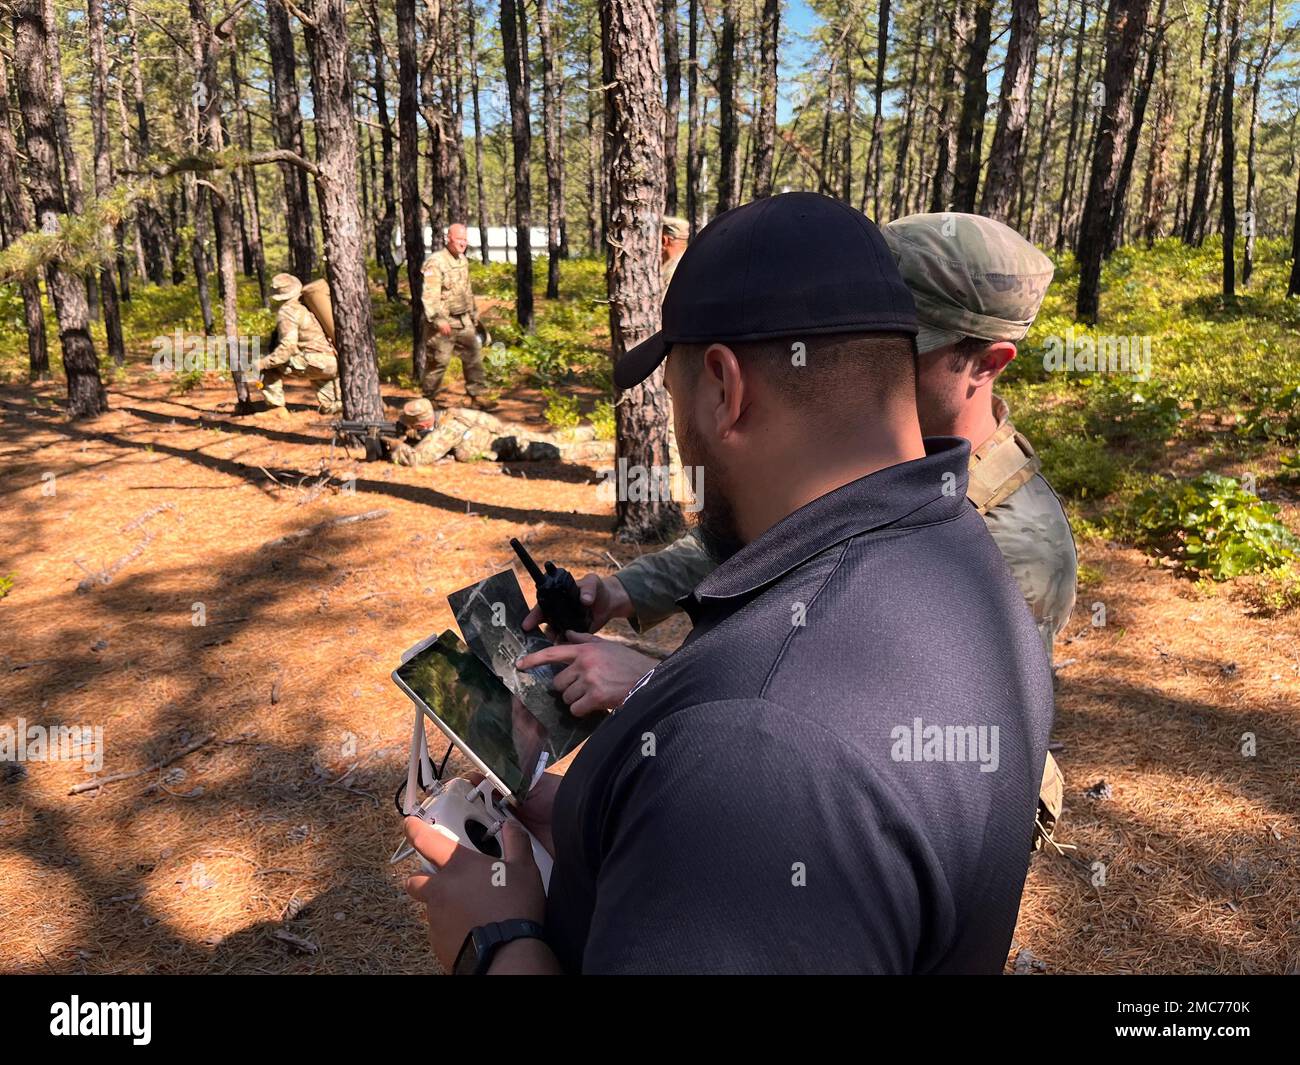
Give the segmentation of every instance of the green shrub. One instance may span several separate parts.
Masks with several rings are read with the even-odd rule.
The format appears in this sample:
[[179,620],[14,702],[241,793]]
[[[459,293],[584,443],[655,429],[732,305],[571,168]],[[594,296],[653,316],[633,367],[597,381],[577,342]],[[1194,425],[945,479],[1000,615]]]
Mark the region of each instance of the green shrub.
[[1237,428],[1237,432],[1242,436],[1252,439],[1292,442],[1300,440],[1300,383],[1282,388],[1266,388],[1256,404]]
[[556,430],[572,429],[582,421],[577,397],[563,394],[553,388],[542,388],[542,394],[547,400],[544,416],[547,422]]
[[1189,482],[1169,480],[1136,496],[1126,519],[1138,544],[1178,561],[1189,574],[1221,581],[1245,574],[1277,569],[1293,558],[1300,543],[1276,518],[1277,508],[1242,488],[1237,479],[1206,473]]
[[590,421],[595,431],[596,438],[603,441],[615,439],[616,431],[614,405],[613,401],[607,400],[598,401],[590,416]]
[[15,583],[14,576],[11,574],[7,576],[0,577],[0,599],[5,598],[13,588]]

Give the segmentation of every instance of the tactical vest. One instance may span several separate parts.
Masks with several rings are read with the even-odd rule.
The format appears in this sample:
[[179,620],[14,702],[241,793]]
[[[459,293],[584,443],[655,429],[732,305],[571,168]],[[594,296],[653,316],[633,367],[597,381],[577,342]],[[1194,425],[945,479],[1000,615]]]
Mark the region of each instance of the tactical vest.
[[968,478],[967,496],[982,516],[1009,498],[1014,492],[1027,483],[1039,472],[1041,462],[1025,437],[1017,431],[1010,420],[1005,420],[998,429],[971,457]]
[[[1034,477],[1041,469],[1041,462],[1025,437],[1017,431],[1009,418],[1004,418],[996,432],[972,455],[969,468],[967,496],[982,516],[1005,501]],[[1063,806],[1063,778],[1058,765],[1049,752],[1045,759],[1044,773],[1041,781],[1031,848],[1038,850],[1047,842],[1060,853],[1052,835]]]
[[450,254],[438,254],[436,258],[437,266],[442,278],[442,292],[447,315],[454,317],[469,313],[473,308],[473,300],[469,278],[468,261],[464,255],[454,259]]

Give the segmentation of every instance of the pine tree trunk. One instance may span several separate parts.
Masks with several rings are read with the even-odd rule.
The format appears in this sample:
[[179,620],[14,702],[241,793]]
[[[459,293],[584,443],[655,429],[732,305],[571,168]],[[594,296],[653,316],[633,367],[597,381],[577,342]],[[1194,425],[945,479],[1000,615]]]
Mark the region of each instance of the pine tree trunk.
[[[15,76],[19,103],[26,130],[29,188],[37,224],[45,232],[57,232],[68,212],[64,194],[52,109],[46,24],[41,0],[13,0]],[[68,413],[74,419],[95,416],[107,410],[107,396],[99,375],[97,358],[89,330],[89,307],[85,282],[77,273],[56,260],[46,274],[59,325],[60,341],[68,388]]]
[[[664,196],[662,101],[658,50],[643,43],[655,40],[655,0],[598,0],[602,31],[603,83],[605,90],[606,165],[609,176],[610,230],[606,257],[612,349],[615,362],[631,347],[652,335],[660,325],[660,237],[658,223]],[[621,394],[615,407],[618,462],[648,470],[666,470],[669,464],[668,427],[671,412],[661,367],[642,384]],[[681,511],[672,499],[620,499],[616,505],[616,534],[621,540],[640,543],[666,539],[681,528]]]
[[1234,110],[1235,76],[1241,48],[1240,25],[1242,0],[1233,0],[1224,77],[1222,130],[1223,153],[1222,171],[1222,288],[1224,297],[1232,300],[1235,296],[1235,241],[1236,235],[1235,178],[1236,151]]
[[980,209],[981,213],[1007,223],[1011,222],[1012,205],[1018,198],[1022,181],[1023,157],[1038,46],[1039,11],[1038,0],[1013,0],[1007,57],[1002,76],[997,119],[988,162],[988,169]]
[[[138,226],[148,277],[154,284],[161,285],[165,283],[172,269],[169,238],[160,213],[152,203],[145,202],[140,205],[138,212]],[[150,125],[146,114],[144,82],[140,58],[140,44],[135,9],[132,0],[125,0],[124,5],[130,32],[130,48],[139,159],[147,163],[152,151]]]
[[[303,131],[296,75],[296,60],[292,33],[284,0],[267,0],[267,37],[272,75],[273,130],[276,146],[305,158],[307,153]],[[288,269],[305,284],[315,271],[316,250],[307,171],[286,163],[279,166],[283,177],[290,264]]]
[[[5,228],[11,239],[35,229],[34,212],[27,191],[23,189],[18,167],[19,154],[10,116],[7,60],[0,54],[0,204],[6,203]],[[49,356],[39,281],[26,277],[19,283],[23,300],[29,359],[29,378],[32,382],[50,380]]]
[[1164,22],[1167,0],[1161,0],[1155,23],[1155,35],[1148,48],[1145,74],[1136,83],[1134,95],[1133,117],[1130,124],[1116,189],[1113,211],[1114,216],[1108,230],[1106,246],[1104,256],[1109,257],[1121,243],[1125,225],[1128,191],[1145,120],[1145,115],[1152,87],[1155,81],[1161,45],[1164,37]]
[[[243,172],[244,214],[246,221],[249,250],[252,262],[252,272],[258,282],[260,303],[265,308],[269,306],[266,263],[260,213],[260,200],[256,168],[249,166]],[[236,118],[235,123],[241,146],[247,153],[253,150],[253,135],[251,115],[244,103],[242,91],[242,81],[238,66],[236,49],[232,47],[229,53],[230,73]]]
[[527,45],[526,16],[523,7],[514,0],[501,0],[501,27],[505,68],[511,112],[511,138],[513,148],[516,244],[516,320],[525,331],[532,332],[534,325],[533,268],[531,252],[531,196],[530,173],[531,133],[529,122],[529,99],[526,58]]
[[1114,200],[1119,176],[1120,154],[1132,117],[1131,101],[1132,83],[1140,45],[1147,21],[1149,0],[1110,0],[1105,28],[1104,102],[1100,110],[1089,184],[1082,217],[1076,256],[1079,261],[1080,276],[1076,306],[1076,319],[1093,326],[1098,320],[1101,264],[1108,239],[1108,229],[1114,218]]
[[[226,147],[221,118],[221,87],[217,72],[220,45],[209,21],[206,0],[189,0],[189,9],[200,145],[210,153],[221,153]],[[218,261],[218,274],[223,316],[223,331],[228,351],[232,357],[239,351],[235,234],[232,211],[234,191],[226,169],[211,171],[207,178]],[[237,395],[236,414],[250,409],[250,396],[243,372],[232,364],[230,371]]]
[[[1039,241],[1037,221],[1040,204],[1045,196],[1043,177],[1045,162],[1050,146],[1058,104],[1060,82],[1064,50],[1064,34],[1058,31],[1062,28],[1059,2],[1053,6],[1050,63],[1046,98],[1039,130],[1037,153],[1032,184],[1023,188],[1018,219],[1023,212],[1025,200],[1029,200],[1029,218],[1025,234],[1032,241]],[[1065,23],[1069,20],[1070,0],[1065,0]]]
[[754,158],[753,198],[757,199],[771,195],[773,191],[773,161],[775,141],[778,79],[778,50],[780,5],[779,0],[763,0],[759,33],[760,44],[759,91],[758,115],[753,134]]
[[357,191],[358,154],[345,8],[346,0],[312,0],[310,11],[314,24],[304,26],[312,74],[316,126],[317,164],[321,173],[316,180],[325,244],[327,278],[334,321],[344,416],[350,419],[381,419],[384,412],[379,385],[373,320]]
[[[681,63],[677,5],[675,0],[662,0],[664,67],[666,82],[665,106],[664,153],[666,183],[665,214],[676,215],[679,209],[678,179],[677,181],[681,85]],[[765,0],[766,5],[776,0]]]
[[468,23],[469,59],[474,145],[477,222],[480,234],[480,252],[483,263],[489,262],[488,225],[484,171],[484,152],[479,92],[479,75],[477,59],[477,33],[474,2],[468,4]]
[[1268,13],[1267,34],[1264,47],[1255,67],[1252,83],[1252,95],[1247,157],[1247,177],[1245,207],[1245,241],[1241,280],[1243,285],[1249,284],[1253,271],[1257,223],[1256,214],[1256,148],[1258,132],[1258,108],[1265,73],[1272,60],[1276,26],[1276,0],[1270,0]]
[[974,212],[979,183],[983,133],[988,97],[985,67],[991,42],[991,27],[993,0],[975,0],[973,30],[969,38],[964,67],[962,107],[959,121],[954,169],[953,203],[955,211]]
[[1079,24],[1074,46],[1074,63],[1070,96],[1071,107],[1069,131],[1067,137],[1062,174],[1061,190],[1057,206],[1057,226],[1054,244],[1055,250],[1058,255],[1065,249],[1066,225],[1073,176],[1079,168],[1075,163],[1080,127],[1080,110],[1082,102],[1080,91],[1088,10],[1088,0],[1081,0]]
[[897,219],[906,214],[908,167],[915,119],[917,86],[919,81],[920,55],[923,32],[924,12],[918,12],[911,53],[906,90],[903,97],[903,116],[896,153],[890,200],[890,217]]
[[721,34],[716,61],[718,67],[717,88],[719,99],[719,166],[717,214],[737,206],[738,191],[737,187],[738,127],[735,103],[735,73],[736,17],[734,0],[723,0]]
[[1182,235],[1185,243],[1198,246],[1203,243],[1209,216],[1209,202],[1212,178],[1213,157],[1217,146],[1217,123],[1220,113],[1223,69],[1225,60],[1225,15],[1227,0],[1216,0],[1215,17],[1215,41],[1210,84],[1202,127],[1200,148],[1192,192],[1188,200],[1187,216]]
[[392,303],[399,299],[399,268],[393,253],[393,238],[397,222],[392,125],[388,106],[387,85],[384,70],[384,52],[380,31],[380,14],[375,0],[369,0],[370,42],[374,65],[373,88],[375,94],[381,141],[381,154],[383,213],[376,228],[377,257],[384,267],[386,298]]
[[551,19],[550,0],[537,0],[538,23],[543,69],[543,123],[545,166],[547,185],[548,268],[546,298],[559,299],[559,266],[564,239],[563,157],[561,80],[562,72],[556,60],[556,39]]
[[943,76],[939,86],[940,106],[936,125],[937,153],[931,190],[930,209],[931,213],[952,209],[953,169],[956,152],[956,128],[951,117],[955,97],[958,71],[958,58],[963,42],[970,38],[971,25],[965,0],[958,0],[948,12],[947,25],[948,30],[946,52],[943,58]]
[[692,237],[700,226],[700,212],[702,205],[700,189],[702,154],[701,119],[699,84],[699,59],[698,44],[699,0],[689,0],[688,17],[688,109],[686,209]]
[[890,0],[880,0],[878,12],[876,65],[873,90],[874,106],[870,145],[867,157],[867,172],[864,176],[864,182],[861,209],[866,212],[869,192],[872,205],[871,217],[879,219],[880,215],[882,158],[884,137],[882,107],[888,48],[890,12]]
[[1170,188],[1169,157],[1174,127],[1173,102],[1173,86],[1168,72],[1169,44],[1167,36],[1162,36],[1159,44],[1160,92],[1142,199],[1142,219],[1139,233],[1149,248],[1158,236]]
[[422,380],[427,368],[425,323],[422,302],[422,270],[425,254],[419,186],[419,136],[417,96],[418,76],[415,0],[395,0],[398,46],[398,162],[406,271],[411,299],[413,377],[417,382]]
[[[87,0],[87,22],[92,62],[91,108],[93,132],[94,187],[97,201],[103,201],[111,192],[114,185],[114,175],[109,144],[107,98],[107,62],[105,52],[102,0]],[[100,264],[100,287],[108,352],[115,364],[120,366],[126,363],[117,285],[114,278],[112,261],[107,259]],[[104,225],[101,231],[101,241],[106,248],[116,244],[112,226]]]

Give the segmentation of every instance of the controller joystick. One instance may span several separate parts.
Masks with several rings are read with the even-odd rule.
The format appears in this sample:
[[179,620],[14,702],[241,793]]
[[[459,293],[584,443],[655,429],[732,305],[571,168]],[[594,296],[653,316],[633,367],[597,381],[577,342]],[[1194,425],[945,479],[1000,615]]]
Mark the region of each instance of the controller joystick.
[[[455,778],[445,782],[435,782],[433,792],[411,813],[457,844],[471,848],[496,859],[504,857],[500,834],[506,820],[518,821],[510,813],[498,810],[488,799],[493,787],[485,780],[474,786],[465,778]],[[544,887],[548,888],[553,860],[536,838],[528,833]],[[416,852],[408,845],[403,845],[390,860],[395,863]],[[421,856],[420,862],[424,873],[436,873],[437,869]]]

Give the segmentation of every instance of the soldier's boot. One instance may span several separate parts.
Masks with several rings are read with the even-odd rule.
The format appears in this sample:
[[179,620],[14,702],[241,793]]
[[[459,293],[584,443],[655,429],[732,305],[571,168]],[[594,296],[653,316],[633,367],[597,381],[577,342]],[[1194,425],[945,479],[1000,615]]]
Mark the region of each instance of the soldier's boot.
[[322,415],[328,415],[341,414],[343,409],[338,378],[335,377],[317,381],[317,396],[319,411]]
[[472,394],[469,398],[472,406],[483,411],[493,411],[499,407],[498,401],[484,394]]

